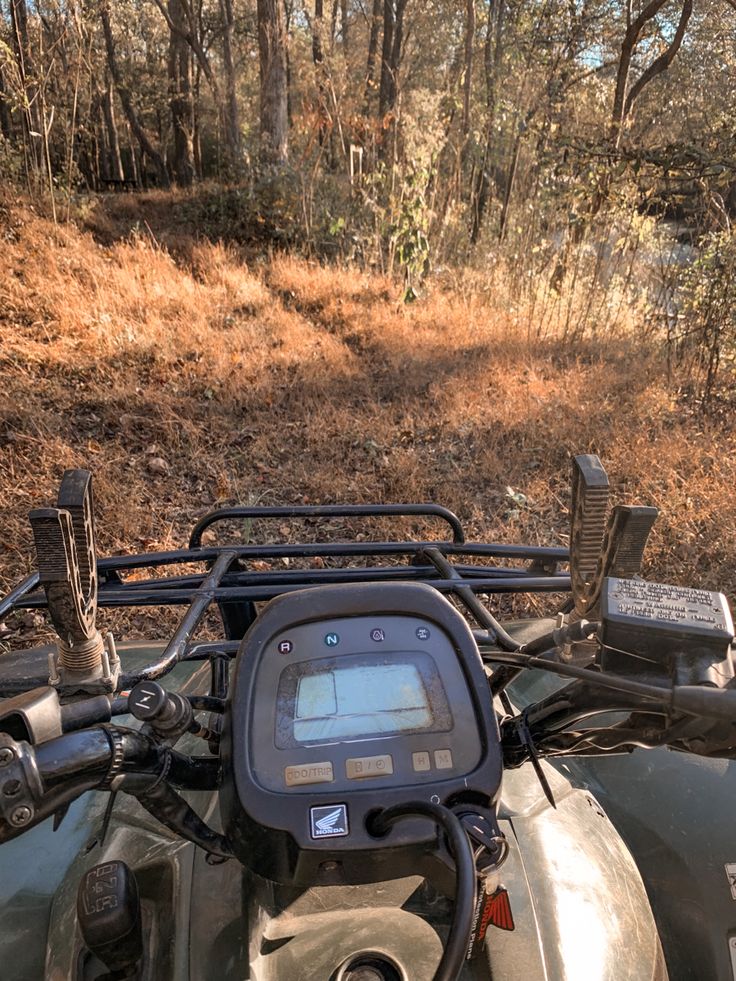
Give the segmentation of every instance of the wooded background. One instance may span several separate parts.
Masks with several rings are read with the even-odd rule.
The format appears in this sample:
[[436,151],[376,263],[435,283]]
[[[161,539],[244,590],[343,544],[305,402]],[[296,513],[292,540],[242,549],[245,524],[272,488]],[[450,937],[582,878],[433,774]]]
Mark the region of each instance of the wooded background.
[[[614,476],[617,498],[663,507],[648,553],[647,574],[658,580],[736,591],[736,234],[736,0],[305,0],[0,0],[0,488],[0,581],[9,587],[32,568],[27,510],[53,498],[64,467],[94,469],[104,551],[179,546],[197,517],[216,504],[435,500],[457,510],[475,538],[565,545],[570,454],[597,452]],[[362,531],[341,525],[333,534],[350,540]],[[133,623],[132,633],[149,635],[151,624]],[[5,630],[36,629],[18,620]]]
[[473,268],[525,310],[531,331],[555,330],[567,339],[633,322],[664,337],[674,360],[695,349],[696,374],[707,401],[724,366],[733,362],[736,259],[730,220],[736,208],[736,0],[330,0],[49,0],[0,2],[0,169],[63,220],[85,192],[218,185],[192,219],[233,235],[396,272],[404,278],[406,300],[418,297],[430,268]]

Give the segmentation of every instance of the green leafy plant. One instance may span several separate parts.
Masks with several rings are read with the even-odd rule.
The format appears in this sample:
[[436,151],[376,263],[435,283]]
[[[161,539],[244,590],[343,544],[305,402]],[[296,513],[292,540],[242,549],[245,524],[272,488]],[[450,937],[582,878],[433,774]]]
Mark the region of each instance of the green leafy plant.
[[430,168],[409,166],[394,204],[390,240],[391,250],[403,271],[405,286],[403,296],[404,302],[412,302],[419,297],[419,286],[430,270],[430,247],[428,233],[430,218],[427,195],[431,172]]

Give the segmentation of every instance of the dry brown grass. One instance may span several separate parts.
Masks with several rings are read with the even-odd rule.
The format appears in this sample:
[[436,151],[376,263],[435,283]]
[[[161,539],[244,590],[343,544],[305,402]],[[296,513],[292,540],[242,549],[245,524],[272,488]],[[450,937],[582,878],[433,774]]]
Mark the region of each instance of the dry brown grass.
[[[555,544],[566,542],[569,458],[575,452],[599,452],[611,474],[618,498],[662,507],[648,558],[651,576],[736,592],[735,426],[700,419],[674,397],[659,356],[631,337],[598,340],[562,350],[552,337],[537,341],[473,292],[437,292],[417,306],[403,307],[393,284],[376,276],[285,257],[246,262],[242,252],[187,234],[171,216],[172,238],[163,249],[166,200],[159,194],[150,199],[159,224],[152,233],[145,223],[146,198],[112,202],[116,212],[94,216],[90,228],[56,227],[17,203],[4,205],[0,218],[4,250],[0,286],[0,523],[0,587],[12,583],[32,566],[31,536],[26,517],[29,508],[51,501],[64,468],[86,466],[95,473],[101,546],[107,552],[180,545],[195,518],[217,503],[438,500],[459,513],[473,537]],[[505,494],[507,485],[527,495],[528,505],[518,510]],[[124,234],[133,222],[144,233]]]

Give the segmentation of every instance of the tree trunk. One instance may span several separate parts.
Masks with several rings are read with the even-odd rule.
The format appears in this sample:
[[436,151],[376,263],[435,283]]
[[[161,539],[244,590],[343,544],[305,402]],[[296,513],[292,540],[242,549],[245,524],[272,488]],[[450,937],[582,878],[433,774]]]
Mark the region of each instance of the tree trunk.
[[[179,31],[171,30],[169,38],[168,66],[170,108],[172,121],[174,150],[172,168],[177,183],[182,186],[191,186],[194,178],[193,143],[193,115],[190,50]],[[184,12],[180,0],[168,0],[168,10],[173,23],[183,30],[185,26]]]
[[502,242],[505,236],[508,219],[509,207],[516,177],[521,146],[525,130],[524,127],[520,126],[515,137],[514,148],[507,178],[502,210],[499,225],[498,241]]
[[478,240],[491,189],[491,179],[490,175],[496,114],[497,90],[503,47],[503,36],[505,0],[489,0],[487,33],[484,49],[484,66],[486,86],[486,105],[485,142],[482,160],[479,168],[471,204],[472,211],[470,239],[473,245]]
[[114,112],[114,98],[112,82],[108,79],[105,91],[101,99],[102,107],[107,134],[107,143],[109,155],[109,173],[111,177],[120,181],[124,179],[124,174],[118,132]]
[[101,190],[103,186],[102,179],[108,176],[107,169],[106,135],[102,107],[102,100],[94,79],[92,79],[92,89],[90,103],[90,115],[92,122],[93,154],[93,166],[95,177],[95,190]]
[[317,111],[319,120],[318,127],[318,137],[320,147],[326,146],[329,126],[329,117],[327,109],[327,98],[325,72],[324,47],[324,7],[323,0],[315,0],[314,9],[314,19],[312,27],[312,52],[315,69],[318,103]]
[[142,154],[149,157],[153,162],[156,168],[161,186],[168,187],[170,183],[166,166],[162,154],[155,146],[141,123],[133,106],[130,93],[123,81],[116,58],[114,40],[111,26],[109,8],[109,0],[103,0],[99,7],[99,11],[104,37],[109,70],[129,124],[141,148]]
[[194,66],[193,111],[193,158],[196,176],[200,180],[204,179],[202,160],[201,143],[200,104],[201,74],[201,68],[195,59]]
[[[165,0],[155,0],[156,5],[162,14],[171,31],[178,33],[190,47],[200,69],[210,87],[225,141],[227,158],[227,169],[231,177],[239,175],[243,168],[240,133],[238,121],[237,104],[235,97],[235,77],[231,53],[232,92],[223,97],[217,76],[213,69],[201,37],[201,25],[198,13],[189,0],[178,0],[184,13],[185,23],[184,29],[173,22],[169,14]],[[227,2],[223,7],[223,60],[227,57],[226,50],[232,51],[233,16],[231,3]],[[230,84],[230,80],[226,67],[226,85]]]
[[379,113],[381,117],[392,111],[396,103],[398,92],[398,75],[402,53],[403,35],[403,23],[407,0],[385,0],[384,15],[383,62],[382,66],[380,100]]
[[230,162],[233,172],[231,176],[238,176],[242,168],[242,149],[237,96],[236,73],[233,52],[234,17],[232,0],[219,0],[223,22],[223,32],[222,45],[225,76],[224,127]]
[[634,103],[646,85],[669,68],[682,43],[687,26],[693,11],[693,0],[684,0],[677,28],[670,43],[663,53],[656,58],[639,77],[627,94],[623,112],[624,119],[628,116]]
[[343,47],[344,52],[347,54],[348,48],[348,21],[347,0],[340,0],[341,20],[341,31]]
[[393,0],[383,0],[383,33],[378,115],[382,120],[393,104],[393,83],[391,75],[391,65],[395,19],[395,10]]
[[330,52],[334,52],[334,47],[336,36],[337,17],[338,5],[339,0],[333,0],[330,25]]
[[22,93],[22,109],[21,116],[23,125],[24,143],[27,164],[36,175],[40,172],[42,159],[40,137],[42,126],[38,109],[38,89],[33,77],[33,64],[31,56],[28,32],[28,14],[25,0],[10,0],[10,9],[14,44]]
[[473,65],[473,51],[475,32],[475,0],[466,0],[466,19],[463,102],[462,135],[466,140],[470,129],[470,107]]
[[395,9],[395,17],[391,58],[391,70],[390,75],[392,83],[390,108],[394,107],[398,93],[399,71],[402,55],[404,14],[406,9],[407,0],[396,0]]
[[2,68],[0,64],[0,131],[5,139],[10,140],[13,134],[12,119],[8,101],[7,101],[5,81]]
[[627,16],[628,20],[627,27],[622,43],[617,72],[613,106],[612,111],[610,136],[612,144],[617,147],[620,141],[621,131],[625,116],[626,97],[631,63],[635,48],[645,25],[649,20],[653,19],[668,0],[650,0],[637,17],[632,20],[630,14],[631,8],[629,4]]
[[287,100],[286,46],[281,0],[257,0],[260,77],[260,120],[261,154],[264,161],[271,164],[282,165],[288,160],[288,123]]
[[364,109],[367,114],[370,107],[372,94],[375,87],[374,79],[375,71],[375,64],[378,47],[378,39],[381,21],[382,0],[373,0],[373,4],[368,47],[364,94]]
[[286,75],[287,97],[287,119],[289,130],[293,125],[292,75],[292,69],[290,45],[288,43],[291,33],[293,9],[293,4],[292,0],[284,0],[285,34],[287,39],[286,54]]
[[126,127],[128,143],[128,148],[130,157],[131,171],[132,177],[138,187],[141,185],[141,180],[135,145],[129,122],[126,120]]

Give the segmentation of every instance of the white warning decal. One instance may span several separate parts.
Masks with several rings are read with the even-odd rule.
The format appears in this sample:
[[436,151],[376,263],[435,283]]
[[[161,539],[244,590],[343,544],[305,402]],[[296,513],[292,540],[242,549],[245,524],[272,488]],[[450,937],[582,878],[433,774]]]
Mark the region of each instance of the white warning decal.
[[725,869],[731,893],[732,899],[736,901],[736,863],[725,863]]

